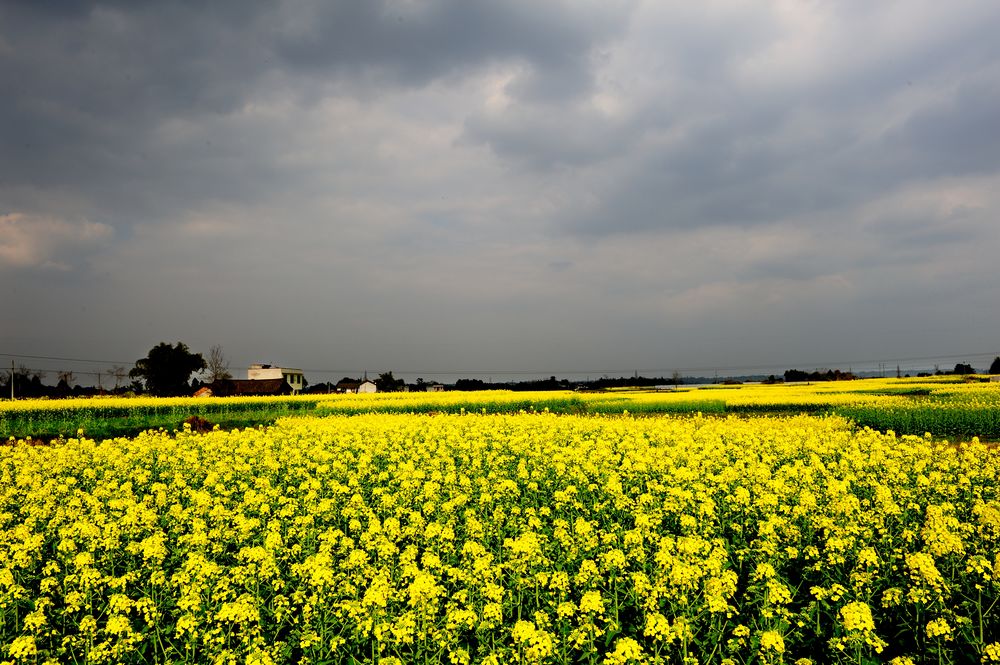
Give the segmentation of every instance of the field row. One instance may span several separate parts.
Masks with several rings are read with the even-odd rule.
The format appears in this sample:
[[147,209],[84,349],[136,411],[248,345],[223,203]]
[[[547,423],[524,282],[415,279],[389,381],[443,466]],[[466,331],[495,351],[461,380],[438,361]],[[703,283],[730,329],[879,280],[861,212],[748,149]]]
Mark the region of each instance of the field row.
[[556,392],[518,392],[502,391],[352,395],[315,395],[273,398],[103,398],[72,400],[26,400],[0,404],[0,439],[30,437],[47,441],[53,438],[75,436],[79,430],[96,439],[136,434],[147,429],[178,430],[185,419],[195,415],[225,429],[271,423],[285,415],[355,415],[373,413],[495,413],[542,412],[601,415],[725,414],[746,415],[834,414],[846,417],[861,427],[921,436],[928,431],[936,437],[1000,439],[1000,383],[958,383],[935,380],[885,379],[816,384],[721,386],[662,391]]

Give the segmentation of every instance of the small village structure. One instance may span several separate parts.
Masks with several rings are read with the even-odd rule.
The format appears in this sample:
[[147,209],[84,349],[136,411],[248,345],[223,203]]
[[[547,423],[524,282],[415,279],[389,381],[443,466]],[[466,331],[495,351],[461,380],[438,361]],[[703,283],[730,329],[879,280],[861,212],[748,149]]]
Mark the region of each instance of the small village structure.
[[266,396],[287,395],[293,394],[293,388],[283,379],[218,379],[202,387],[194,393],[194,397]]
[[366,373],[363,379],[359,381],[354,381],[350,379],[346,378],[336,384],[335,389],[337,393],[377,393],[377,384],[368,378]]
[[302,369],[284,368],[267,364],[254,363],[249,367],[247,379],[217,379],[202,387],[194,393],[195,397],[261,396],[270,396],[298,394],[304,388],[305,382]]
[[292,390],[293,394],[301,392],[304,387],[304,377],[301,369],[284,368],[268,364],[253,363],[248,369],[247,380],[283,379],[288,383]]

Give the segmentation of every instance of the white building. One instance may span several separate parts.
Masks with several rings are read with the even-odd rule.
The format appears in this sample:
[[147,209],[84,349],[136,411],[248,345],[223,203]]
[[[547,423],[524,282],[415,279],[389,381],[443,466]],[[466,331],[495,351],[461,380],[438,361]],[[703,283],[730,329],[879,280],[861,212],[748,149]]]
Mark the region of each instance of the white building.
[[368,380],[370,379],[365,379],[359,386],[357,390],[358,393],[373,393],[377,392],[377,387],[374,381]]
[[304,386],[304,378],[302,369],[284,368],[267,364],[253,363],[248,369],[247,378],[250,380],[257,380],[283,378],[289,385],[292,389],[294,393],[300,393]]

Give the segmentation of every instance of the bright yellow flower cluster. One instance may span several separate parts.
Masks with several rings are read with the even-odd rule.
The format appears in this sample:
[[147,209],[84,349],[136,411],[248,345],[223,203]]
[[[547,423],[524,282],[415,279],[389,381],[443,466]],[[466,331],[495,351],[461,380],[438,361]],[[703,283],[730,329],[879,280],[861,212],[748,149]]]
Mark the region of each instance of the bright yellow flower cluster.
[[853,429],[843,418],[652,418],[466,414],[447,415],[374,415],[286,418],[273,428],[196,434],[156,432],[103,442],[76,438],[47,447],[22,443],[0,449],[0,663],[46,662],[460,663],[827,662],[895,657],[930,663],[956,650],[992,659],[1000,623],[994,613],[1000,575],[1000,453],[986,444],[939,445],[925,439]]

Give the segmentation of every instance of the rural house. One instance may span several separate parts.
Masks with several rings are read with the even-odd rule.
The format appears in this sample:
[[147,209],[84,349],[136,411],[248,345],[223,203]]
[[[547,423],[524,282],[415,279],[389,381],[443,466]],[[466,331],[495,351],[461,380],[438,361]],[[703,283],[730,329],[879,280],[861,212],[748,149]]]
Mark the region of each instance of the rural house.
[[195,393],[196,397],[260,396],[288,395],[292,394],[293,390],[290,384],[282,378],[272,379],[218,379],[202,387]]
[[282,379],[290,386],[292,394],[297,394],[301,392],[305,383],[303,373],[301,369],[284,368],[268,364],[254,363],[248,369],[247,379],[253,381],[277,379]]
[[360,382],[345,379],[338,382],[335,387],[336,393],[357,393],[360,385]]

